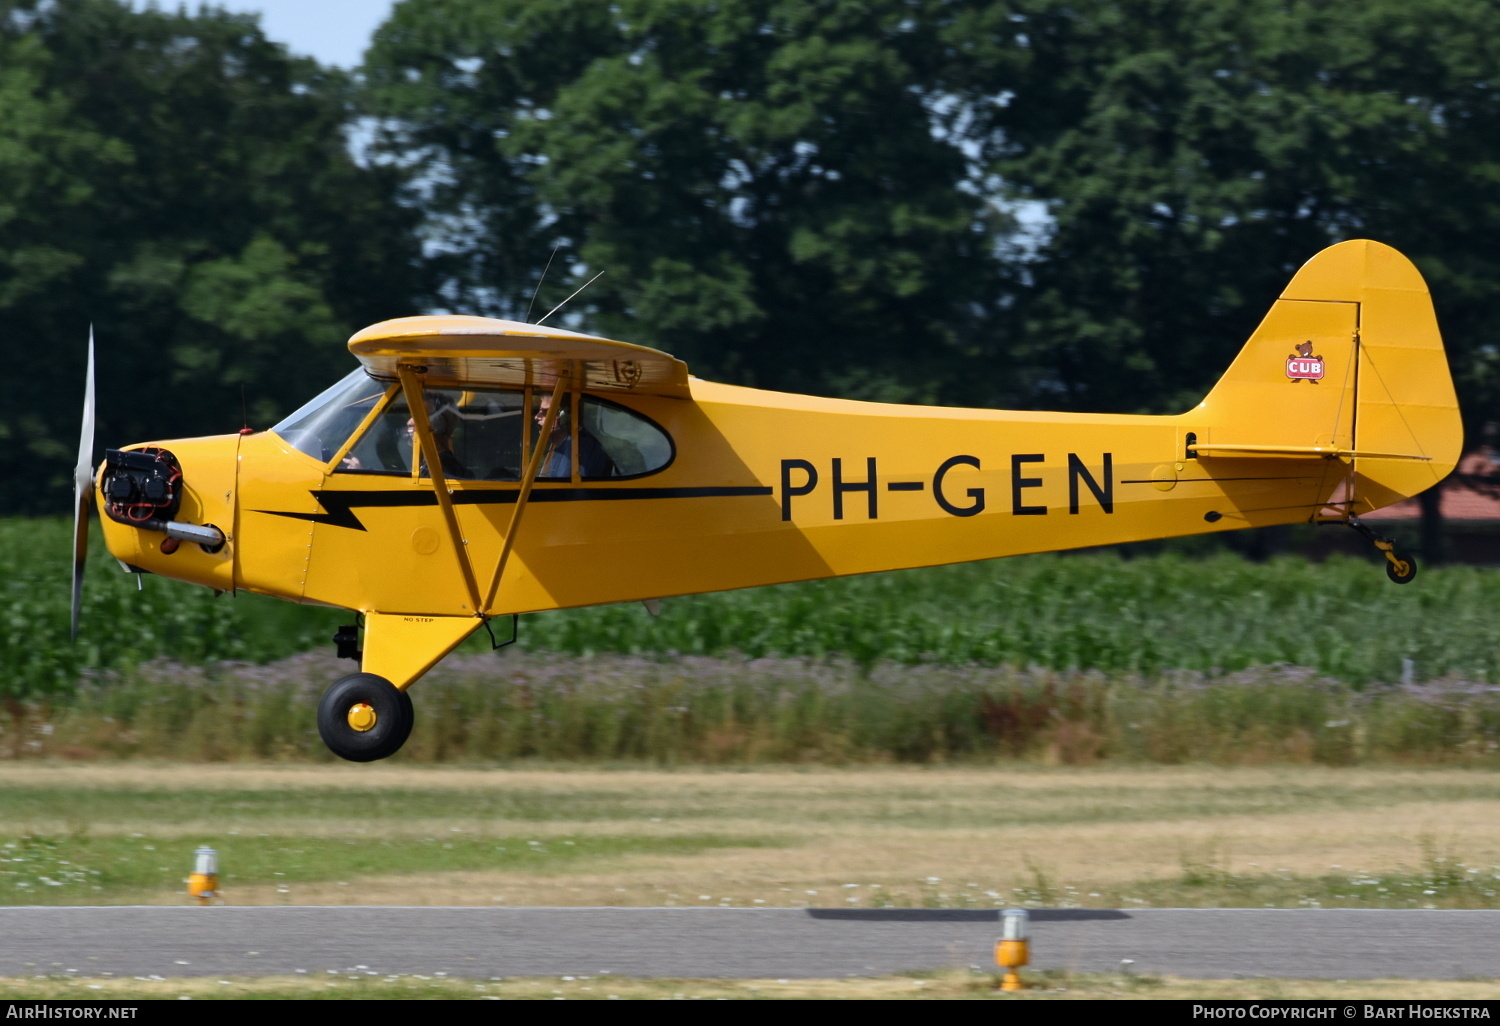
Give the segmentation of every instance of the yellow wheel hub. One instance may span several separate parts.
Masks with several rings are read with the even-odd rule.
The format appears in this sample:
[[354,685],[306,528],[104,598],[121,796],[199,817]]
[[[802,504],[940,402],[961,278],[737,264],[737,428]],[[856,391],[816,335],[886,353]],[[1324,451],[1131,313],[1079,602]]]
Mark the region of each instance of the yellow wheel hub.
[[370,730],[376,725],[377,717],[375,710],[369,705],[365,703],[357,703],[348,709],[347,718],[349,726],[357,732],[364,732]]

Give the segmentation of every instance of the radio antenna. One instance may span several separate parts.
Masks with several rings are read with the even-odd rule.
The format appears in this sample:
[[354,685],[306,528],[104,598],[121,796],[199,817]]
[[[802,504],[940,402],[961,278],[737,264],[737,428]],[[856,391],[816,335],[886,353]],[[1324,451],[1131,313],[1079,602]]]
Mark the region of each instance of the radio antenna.
[[536,322],[539,325],[555,313],[595,281],[606,272],[602,270],[569,296]]
[[561,244],[559,243],[554,248],[547,262],[535,288],[529,304],[526,316],[526,322],[529,323],[532,309],[538,293],[553,260]]

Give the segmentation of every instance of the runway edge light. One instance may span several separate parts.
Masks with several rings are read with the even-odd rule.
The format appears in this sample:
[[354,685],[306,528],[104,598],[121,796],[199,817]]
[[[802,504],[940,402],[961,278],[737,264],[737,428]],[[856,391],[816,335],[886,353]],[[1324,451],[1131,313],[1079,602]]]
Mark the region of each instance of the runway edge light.
[[1002,935],[996,942],[995,957],[997,965],[1007,970],[999,988],[1005,991],[1023,990],[1023,984],[1017,969],[1029,963],[1029,912],[1023,908],[1005,909],[1001,914],[1002,924]]
[[218,883],[217,852],[208,846],[201,846],[194,851],[194,869],[188,880],[188,895],[196,899],[198,904],[207,906],[218,893]]

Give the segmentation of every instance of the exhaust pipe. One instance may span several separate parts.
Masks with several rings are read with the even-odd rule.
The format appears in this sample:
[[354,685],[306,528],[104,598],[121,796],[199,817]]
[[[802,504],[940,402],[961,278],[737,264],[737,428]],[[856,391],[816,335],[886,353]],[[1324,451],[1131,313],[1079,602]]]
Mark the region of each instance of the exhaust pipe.
[[162,531],[171,538],[199,544],[209,553],[218,552],[227,541],[222,531],[213,525],[196,525],[184,522],[156,520],[152,519],[135,525],[146,529]]

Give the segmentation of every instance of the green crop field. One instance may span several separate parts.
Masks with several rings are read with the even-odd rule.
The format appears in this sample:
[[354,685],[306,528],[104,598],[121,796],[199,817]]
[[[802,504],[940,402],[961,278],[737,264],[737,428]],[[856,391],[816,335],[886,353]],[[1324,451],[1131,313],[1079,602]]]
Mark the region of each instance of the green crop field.
[[[1500,681],[1500,571],[1462,566],[1431,568],[1405,588],[1391,584],[1375,563],[1337,558],[1318,565],[1288,557],[1257,565],[1226,552],[1197,558],[1173,554],[1126,560],[1112,553],[1032,556],[667,600],[656,619],[635,603],[523,616],[520,647],[576,654],[597,652],[810,657],[841,656],[865,667],[877,663],[1013,666],[1147,673],[1175,670],[1218,672],[1279,663],[1294,664],[1353,684],[1400,679],[1407,659],[1418,681],[1453,675],[1484,682]],[[72,680],[83,667],[128,665],[163,654],[188,664],[227,658],[262,662],[321,646],[347,614],[240,595],[216,598],[204,590],[148,576],[141,592],[95,541],[84,607],[84,636],[77,649],[67,645],[68,524],[53,520],[0,521],[0,577],[4,582],[2,651],[10,674],[46,687]]]
[[[1429,568],[1411,586],[1394,586],[1375,563],[1340,558],[1317,564],[1287,557],[1258,564],[1224,552],[1127,558],[1104,552],[1027,557],[666,600],[656,619],[636,603],[522,616],[519,645],[493,657],[483,631],[417,686],[418,728],[402,758],[422,760],[645,760],[653,763],[911,761],[1029,757],[1081,765],[1102,759],[1244,762],[1500,762],[1500,571],[1462,566]],[[246,595],[222,596],[165,579],[127,575],[94,544],[79,644],[68,643],[68,524],[55,520],[0,521],[0,693],[13,699],[0,729],[0,755],[142,756],[193,759],[325,758],[311,718],[319,692],[352,665],[332,660],[330,634],[351,614]]]

